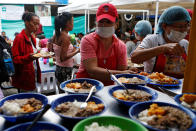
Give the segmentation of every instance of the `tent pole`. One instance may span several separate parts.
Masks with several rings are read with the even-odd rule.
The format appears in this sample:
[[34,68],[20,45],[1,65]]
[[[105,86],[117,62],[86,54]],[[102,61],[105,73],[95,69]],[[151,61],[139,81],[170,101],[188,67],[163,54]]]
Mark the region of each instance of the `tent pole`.
[[90,30],[90,19],[89,8],[88,11],[88,33]]
[[86,14],[87,12],[85,8],[85,35],[86,33],[86,26],[87,28],[86,19],[87,21]]
[[149,20],[149,9],[147,12],[147,16],[146,20],[150,21]]
[[156,0],[156,9],[155,20],[154,31],[154,35],[156,33],[157,25],[158,16],[159,4],[159,0]]
[[143,21],[144,19],[144,10],[143,12]]

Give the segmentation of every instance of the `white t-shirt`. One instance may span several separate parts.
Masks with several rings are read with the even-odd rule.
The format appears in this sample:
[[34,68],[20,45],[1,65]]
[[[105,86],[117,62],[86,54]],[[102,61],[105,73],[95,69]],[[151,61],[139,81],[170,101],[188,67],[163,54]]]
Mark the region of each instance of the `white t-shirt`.
[[[146,36],[138,47],[142,48],[147,49],[159,46],[160,45],[162,45],[167,44],[164,39],[162,35],[163,34],[154,34]],[[147,72],[152,72],[153,70],[156,58],[157,57],[154,57],[150,59],[144,62],[143,61],[144,67],[144,71]],[[179,43],[183,48],[184,46],[184,48],[187,55],[188,47],[188,41],[184,39],[180,41]]]

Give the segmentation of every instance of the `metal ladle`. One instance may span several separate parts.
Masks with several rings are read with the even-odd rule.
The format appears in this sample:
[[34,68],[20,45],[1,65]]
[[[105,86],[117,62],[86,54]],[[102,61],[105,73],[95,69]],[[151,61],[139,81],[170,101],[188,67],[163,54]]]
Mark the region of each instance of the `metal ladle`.
[[116,75],[114,75],[106,68],[105,68],[110,75],[113,81],[117,83],[118,85],[122,87],[126,90],[127,94],[131,94],[130,93],[126,87],[114,76]]

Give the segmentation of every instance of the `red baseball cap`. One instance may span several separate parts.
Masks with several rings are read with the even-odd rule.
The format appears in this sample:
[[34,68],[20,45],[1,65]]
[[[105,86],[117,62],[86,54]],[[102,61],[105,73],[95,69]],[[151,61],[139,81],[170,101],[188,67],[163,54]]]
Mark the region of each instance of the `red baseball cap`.
[[96,21],[98,22],[103,19],[104,19],[104,18],[109,20],[113,22],[115,22],[117,17],[118,17],[117,10],[114,5],[107,3],[103,3],[105,4],[100,5],[97,11],[96,16]]
[[188,9],[187,10],[188,12],[191,18],[192,18],[193,12],[192,10]]

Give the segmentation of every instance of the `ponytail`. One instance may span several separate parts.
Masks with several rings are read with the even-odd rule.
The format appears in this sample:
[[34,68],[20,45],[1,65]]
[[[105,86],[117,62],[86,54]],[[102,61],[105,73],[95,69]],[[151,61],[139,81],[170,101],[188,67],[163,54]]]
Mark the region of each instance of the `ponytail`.
[[60,24],[60,20],[59,16],[56,16],[55,19],[55,32],[57,39],[60,35],[61,28]]
[[57,38],[57,40],[60,35],[61,30],[65,29],[68,22],[69,20],[70,22],[73,16],[73,15],[68,12],[64,12],[60,15],[55,17],[55,23],[54,21],[55,27],[55,33]]

